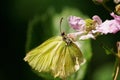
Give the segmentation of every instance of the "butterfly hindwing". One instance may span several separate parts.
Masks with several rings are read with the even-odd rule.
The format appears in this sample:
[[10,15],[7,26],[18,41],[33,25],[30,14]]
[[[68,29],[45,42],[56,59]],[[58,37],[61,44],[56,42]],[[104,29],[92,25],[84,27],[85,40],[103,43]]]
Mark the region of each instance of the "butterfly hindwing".
[[60,52],[56,53],[56,57],[59,53],[59,57],[57,61],[56,66],[53,71],[54,72],[54,76],[57,77],[58,76],[62,78],[65,78],[79,69],[80,65],[83,61],[83,56],[80,50],[75,43],[72,43],[68,45],[67,44],[63,42],[62,46],[60,46],[58,50]]

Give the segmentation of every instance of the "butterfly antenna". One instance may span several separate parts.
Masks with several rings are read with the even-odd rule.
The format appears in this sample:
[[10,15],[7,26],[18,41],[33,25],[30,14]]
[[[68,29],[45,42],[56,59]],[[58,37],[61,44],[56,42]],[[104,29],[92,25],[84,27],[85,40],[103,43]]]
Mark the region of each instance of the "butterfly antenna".
[[63,18],[63,16],[60,20],[60,32],[62,35],[62,30],[61,26]]

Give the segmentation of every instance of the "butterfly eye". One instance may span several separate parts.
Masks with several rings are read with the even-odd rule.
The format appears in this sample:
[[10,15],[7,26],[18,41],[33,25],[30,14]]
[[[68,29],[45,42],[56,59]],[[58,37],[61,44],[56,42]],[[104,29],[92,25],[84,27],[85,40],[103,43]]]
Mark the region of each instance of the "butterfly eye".
[[65,32],[63,32],[62,31],[61,36],[64,36],[65,34]]

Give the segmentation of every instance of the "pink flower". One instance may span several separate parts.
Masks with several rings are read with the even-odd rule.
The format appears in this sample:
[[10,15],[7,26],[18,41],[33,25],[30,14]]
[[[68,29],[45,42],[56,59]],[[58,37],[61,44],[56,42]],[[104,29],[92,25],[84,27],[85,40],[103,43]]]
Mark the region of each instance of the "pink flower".
[[79,31],[83,31],[84,30],[85,22],[82,18],[74,16],[70,16],[68,20],[70,25],[74,30]]
[[85,20],[79,17],[74,16],[70,16],[68,20],[69,23],[72,28],[78,32],[68,34],[68,36],[72,38],[74,40],[76,40],[78,38],[81,40],[92,38],[95,39],[94,33],[96,32],[92,30],[96,29],[96,27],[102,23],[102,21],[99,16],[96,15],[91,18],[93,19],[87,19]]
[[[88,39],[90,38],[95,39],[95,37],[101,34],[104,34],[113,33],[113,34],[118,32],[119,30],[120,32],[120,16],[117,15],[113,13],[109,14],[115,19],[109,20],[105,20],[103,23],[100,17],[96,15],[91,18],[93,19],[88,19],[84,20],[78,17],[73,16],[69,17],[69,23],[72,28],[77,31],[77,32],[70,34],[69,33],[69,37],[72,37],[73,40],[76,40],[78,38],[81,40]],[[98,35],[95,34],[99,33],[98,34]]]
[[120,31],[120,16],[118,16],[113,13],[111,13],[111,16],[115,19],[109,20],[104,21],[101,25],[99,25],[96,31],[97,32],[99,32],[103,34],[114,33],[118,33],[116,32]]

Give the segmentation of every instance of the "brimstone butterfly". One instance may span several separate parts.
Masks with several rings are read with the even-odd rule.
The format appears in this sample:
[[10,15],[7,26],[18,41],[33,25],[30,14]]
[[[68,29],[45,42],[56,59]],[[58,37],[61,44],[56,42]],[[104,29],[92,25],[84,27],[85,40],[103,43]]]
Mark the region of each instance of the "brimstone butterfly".
[[26,61],[27,61],[32,68],[40,72],[47,72],[51,73],[54,77],[59,77],[63,79],[64,79],[68,76],[75,72],[80,68],[80,64],[84,61],[83,56],[79,48],[70,37],[63,32],[62,31],[61,36],[59,36],[53,37],[44,42],[40,45],[29,52],[27,54],[24,59]]

